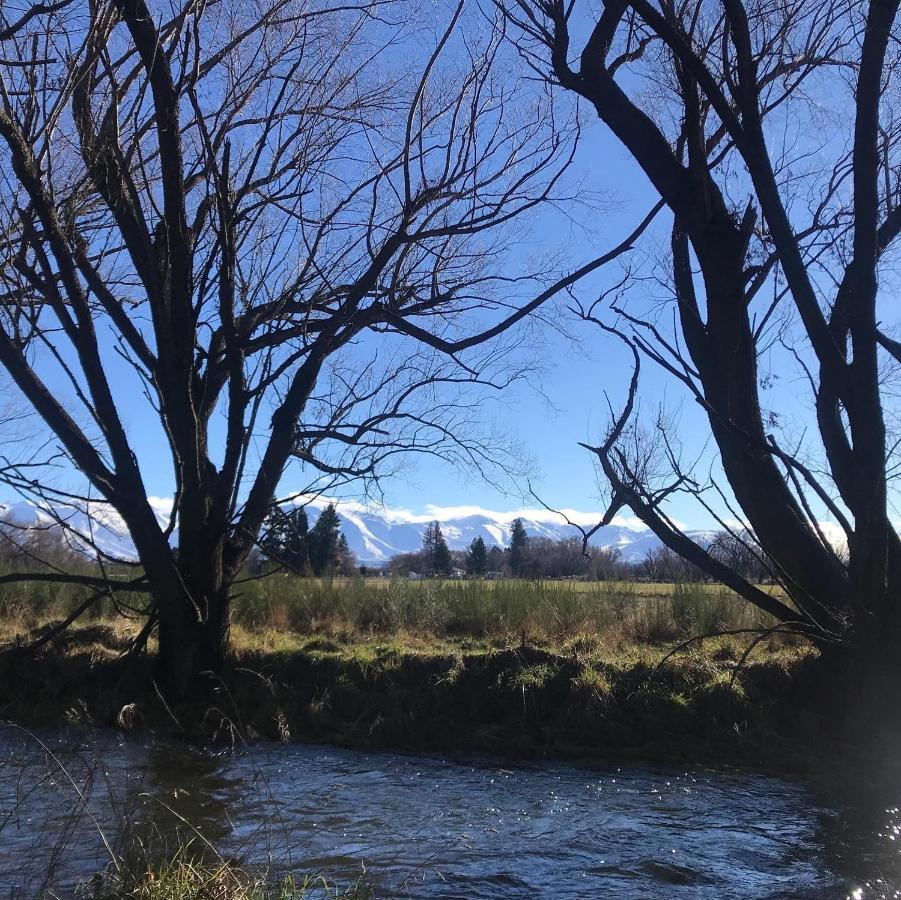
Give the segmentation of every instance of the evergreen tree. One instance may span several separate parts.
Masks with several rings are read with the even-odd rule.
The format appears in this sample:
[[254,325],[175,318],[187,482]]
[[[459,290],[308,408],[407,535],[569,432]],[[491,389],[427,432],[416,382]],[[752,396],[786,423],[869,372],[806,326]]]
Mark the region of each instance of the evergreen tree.
[[512,577],[520,577],[524,572],[528,551],[529,539],[521,519],[517,518],[513,521],[511,529],[510,543],[507,551]]
[[436,540],[436,534],[440,529],[439,522],[429,522],[422,538],[422,548],[421,552],[422,562],[422,569],[424,573],[431,573],[435,570],[433,565]]
[[436,529],[440,528],[437,521],[428,523],[426,530],[423,534],[422,543],[422,552],[430,564],[434,551]]
[[308,543],[310,565],[314,574],[318,576],[335,570],[339,561],[339,549],[341,536],[340,525],[340,519],[333,504],[329,504],[322,512],[317,521],[309,533]]
[[283,564],[300,573],[304,573],[309,566],[308,543],[308,521],[306,511],[302,505],[287,511],[279,507],[274,508],[267,517],[265,531],[260,543],[263,551],[268,558]]
[[423,546],[422,551],[426,567],[431,574],[450,574],[452,567],[452,556],[444,538],[438,521],[430,522],[423,536]]
[[336,558],[334,566],[334,570],[340,574],[346,576],[350,576],[356,574],[356,561],[354,555],[350,549],[346,538],[342,531],[339,536],[338,541]]
[[267,515],[259,541],[261,548],[266,557],[272,560],[277,560],[281,559],[287,536],[287,516],[281,508],[275,507]]
[[467,570],[472,574],[480,577],[484,575],[487,570],[488,554],[487,548],[484,540],[481,536],[477,536],[471,543],[467,554],[466,565]]
[[453,567],[453,558],[450,550],[438,526],[436,535],[435,546],[432,559],[432,563],[433,571],[437,574],[446,575],[450,575]]

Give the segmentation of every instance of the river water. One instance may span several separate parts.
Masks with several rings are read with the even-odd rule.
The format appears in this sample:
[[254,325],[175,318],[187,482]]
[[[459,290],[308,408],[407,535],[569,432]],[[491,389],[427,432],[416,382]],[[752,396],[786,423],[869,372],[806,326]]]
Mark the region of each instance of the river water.
[[265,744],[218,752],[107,734],[90,736],[31,734],[0,725],[0,898],[75,895],[75,885],[104,867],[128,834],[159,846],[192,836],[198,852],[206,847],[246,865],[269,864],[276,871],[316,872],[346,884],[365,874],[383,897],[474,898],[794,898],[898,896],[891,885],[900,884],[901,800],[890,791],[847,789],[836,795],[795,782],[755,774],[664,766],[585,766],[557,763],[515,765],[490,759],[376,754],[302,745]]

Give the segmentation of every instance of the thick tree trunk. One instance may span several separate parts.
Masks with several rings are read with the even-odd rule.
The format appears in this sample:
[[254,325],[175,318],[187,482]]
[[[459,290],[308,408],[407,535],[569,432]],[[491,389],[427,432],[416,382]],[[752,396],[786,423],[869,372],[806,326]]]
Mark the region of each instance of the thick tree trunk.
[[230,621],[230,593],[234,570],[224,564],[227,528],[223,515],[216,515],[212,473],[208,473],[210,485],[202,481],[190,483],[183,491],[179,519],[179,544],[177,554],[169,553],[169,576],[162,581],[157,602],[159,611],[157,679],[168,698],[177,699],[201,693],[210,687],[210,676],[220,672],[227,653]]
[[207,516],[189,516],[182,514],[177,559],[171,557],[176,577],[165,579],[169,586],[165,595],[158,598],[160,618],[158,633],[158,679],[167,697],[177,699],[204,692],[210,685],[210,676],[220,672],[227,653],[230,621],[230,592],[232,580],[223,564],[224,541],[220,536],[224,530],[213,528]]
[[238,540],[230,534],[226,503],[221,502],[223,486],[216,484],[215,473],[210,468],[205,479],[183,480],[178,517],[178,549],[171,548],[155,519],[146,523],[134,519],[131,527],[158,612],[158,650],[155,681],[167,700],[175,701],[207,692],[212,684],[210,676],[221,672],[228,651],[231,590],[234,579],[247,557],[259,528],[255,521]]
[[230,621],[230,594],[227,586],[223,585],[217,590],[202,596],[185,591],[174,597],[158,598],[160,614],[158,632],[158,651],[156,667],[156,680],[167,699],[177,700],[205,691],[209,684],[209,676],[220,672],[227,653]]
[[843,737],[863,746],[885,743],[896,748],[901,737],[901,621],[897,615],[888,620],[868,615],[844,641],[821,644],[816,679],[812,688],[816,693],[814,706],[819,706],[821,713]]

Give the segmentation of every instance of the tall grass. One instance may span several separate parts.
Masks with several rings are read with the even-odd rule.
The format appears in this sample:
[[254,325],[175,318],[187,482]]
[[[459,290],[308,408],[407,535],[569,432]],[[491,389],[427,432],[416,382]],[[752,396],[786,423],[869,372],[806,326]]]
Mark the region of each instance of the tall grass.
[[[772,626],[773,621],[722,586],[698,583],[654,584],[619,582],[535,581],[505,579],[494,581],[465,580],[349,579],[316,579],[278,573],[237,584],[233,607],[233,622],[252,631],[265,629],[305,634],[342,632],[381,635],[403,632],[450,638],[537,637],[559,638],[587,632],[602,633],[634,642],[661,643],[700,633]],[[49,622],[62,619],[88,598],[92,589],[70,584],[22,582],[0,585],[0,631],[6,639],[34,631]],[[82,617],[82,621],[108,620],[147,604],[146,595],[121,591],[98,602]]]
[[[70,583],[21,580],[13,582],[0,583],[0,620],[4,632],[23,634],[49,621],[65,618],[96,592],[92,587]],[[116,591],[114,596],[102,598],[85,613],[84,619],[104,619],[126,610],[139,609],[146,605],[148,595],[131,591]],[[12,564],[3,559],[0,563],[0,575],[45,573],[52,571],[48,567],[26,561]],[[67,573],[102,577],[104,572],[86,561],[73,564],[67,563],[64,568]],[[128,579],[136,577],[138,570],[106,567],[105,574],[114,579]]]
[[234,603],[233,620],[251,630],[264,628],[305,633],[350,629],[356,632],[383,634],[410,632],[447,637],[536,636],[560,637],[585,632],[608,632],[635,641],[655,643],[677,639],[690,634],[766,626],[767,618],[725,588],[704,584],[659,585],[652,594],[642,589],[647,586],[621,582],[565,582],[501,580],[493,582],[428,580],[424,581],[391,580],[380,584],[365,580],[318,580],[279,575],[246,584]]

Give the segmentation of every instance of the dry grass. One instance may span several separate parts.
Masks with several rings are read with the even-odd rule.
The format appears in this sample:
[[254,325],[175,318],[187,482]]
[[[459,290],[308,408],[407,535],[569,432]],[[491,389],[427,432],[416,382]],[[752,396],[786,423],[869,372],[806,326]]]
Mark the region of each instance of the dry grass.
[[190,858],[190,847],[181,847],[171,859],[138,871],[122,871],[113,877],[109,877],[94,891],[94,900],[227,900],[332,900],[363,900],[372,896],[371,889],[361,882],[347,889],[336,888],[323,878],[308,875],[300,877],[288,876],[273,882],[263,874],[256,875],[227,862],[219,861],[208,863]]
[[322,741],[346,746],[445,752],[474,750],[513,755],[683,757],[749,762],[782,753],[772,734],[808,726],[797,713],[812,682],[807,676],[815,652],[799,640],[773,633],[748,650],[752,637],[720,635],[672,653],[695,628],[743,623],[748,610],[717,591],[673,588],[668,596],[601,595],[555,589],[468,591],[456,585],[373,594],[365,585],[311,585],[297,580],[288,596],[239,600],[231,633],[232,655],[219,678],[201,678],[191,699],[172,710],[152,688],[153,644],[148,658],[119,658],[138,624],[108,617],[82,623],[35,655],[0,654],[0,716],[35,725],[53,725],[64,719],[86,725],[123,725],[123,707],[135,711],[133,727],[175,732],[201,741],[256,739]]
[[[658,584],[617,582],[396,580],[378,579],[312,579],[278,575],[241,584],[232,605],[232,644],[235,654],[290,651],[305,647],[309,638],[323,638],[350,646],[389,642],[422,652],[494,649],[527,643],[567,653],[603,649],[607,656],[625,655],[631,658],[644,646],[652,658],[694,635],[769,628],[773,621],[723,587],[707,584]],[[73,610],[85,595],[75,588],[43,589],[39,592],[24,591],[20,598],[8,593],[0,597],[0,644],[25,643]],[[53,644],[63,651],[70,640],[99,661],[119,655],[139,630],[142,619],[120,615],[109,601],[104,601]],[[799,643],[793,637],[777,633],[762,643],[761,650]],[[138,598],[118,598],[132,604]]]
[[620,582],[527,581],[415,581],[378,579],[322,580],[275,576],[248,584],[234,603],[233,621],[249,630],[352,636],[407,634],[441,638],[520,639],[560,642],[574,636],[586,634],[604,635],[608,642],[663,644],[701,633],[769,627],[773,621],[723,587],[705,584],[636,584]]

